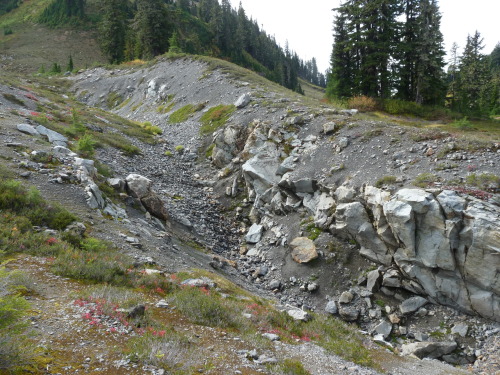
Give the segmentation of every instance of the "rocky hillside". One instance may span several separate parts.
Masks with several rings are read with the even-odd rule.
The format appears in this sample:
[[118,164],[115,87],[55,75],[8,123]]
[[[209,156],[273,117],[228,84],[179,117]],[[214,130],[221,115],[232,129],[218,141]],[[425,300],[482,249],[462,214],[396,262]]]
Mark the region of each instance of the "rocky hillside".
[[[325,353],[318,346],[325,331],[315,337],[314,323],[325,319],[350,321],[383,346],[398,354],[440,359],[478,374],[500,370],[497,357],[500,314],[499,254],[500,212],[499,204],[500,149],[499,139],[442,132],[422,121],[403,126],[352,110],[335,108],[298,96],[245,70],[214,60],[183,58],[112,70],[97,68],[69,77],[63,85],[44,81],[2,84],[2,155],[7,167],[39,188],[44,196],[57,200],[81,216],[97,237],[113,242],[121,253],[130,255],[145,270],[152,262],[160,272],[170,274],[195,267],[213,270],[255,294],[269,299],[314,335],[297,336],[298,347],[287,343],[284,331],[264,330],[286,341],[251,352],[256,344],[245,341],[231,348],[233,369],[238,373],[279,372],[264,365],[298,357],[306,371],[315,374],[376,373]],[[402,362],[386,352],[374,350],[374,357],[383,356],[376,368],[394,373],[444,373],[458,371],[437,362]],[[84,134],[92,134],[99,147],[85,155]],[[206,373],[228,373],[221,360],[212,368],[204,367]],[[214,344],[217,359],[224,344]],[[78,109],[72,118],[67,106]],[[206,279],[200,286],[211,289]]]

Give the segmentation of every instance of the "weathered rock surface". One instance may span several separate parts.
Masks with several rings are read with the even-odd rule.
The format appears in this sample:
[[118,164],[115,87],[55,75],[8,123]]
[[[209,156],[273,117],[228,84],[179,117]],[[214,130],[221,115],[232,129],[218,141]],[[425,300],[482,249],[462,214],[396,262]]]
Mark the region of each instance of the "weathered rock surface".
[[414,355],[420,358],[430,358],[435,359],[452,352],[457,348],[457,343],[452,341],[453,342],[422,342],[406,344],[402,345],[402,355]]
[[293,260],[299,263],[307,263],[317,258],[318,254],[316,248],[313,241],[308,238],[304,237],[297,237],[289,244],[292,249],[292,253],[291,253]]

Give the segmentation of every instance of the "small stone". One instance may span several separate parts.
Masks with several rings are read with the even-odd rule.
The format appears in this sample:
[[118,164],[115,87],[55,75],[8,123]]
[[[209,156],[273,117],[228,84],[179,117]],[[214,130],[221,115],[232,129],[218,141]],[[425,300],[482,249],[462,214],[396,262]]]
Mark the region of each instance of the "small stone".
[[469,329],[469,327],[467,324],[461,323],[457,323],[459,324],[456,324],[452,327],[451,332],[453,334],[458,334],[462,337],[466,337]]
[[280,339],[280,338],[277,334],[269,333],[266,333],[262,334],[262,337],[269,339],[271,341],[279,341]]
[[336,304],[335,301],[329,301],[326,306],[324,311],[330,314],[334,315],[338,314],[338,309]]
[[350,303],[353,299],[354,297],[352,293],[348,291],[346,291],[342,293],[339,299],[339,303],[346,304]]

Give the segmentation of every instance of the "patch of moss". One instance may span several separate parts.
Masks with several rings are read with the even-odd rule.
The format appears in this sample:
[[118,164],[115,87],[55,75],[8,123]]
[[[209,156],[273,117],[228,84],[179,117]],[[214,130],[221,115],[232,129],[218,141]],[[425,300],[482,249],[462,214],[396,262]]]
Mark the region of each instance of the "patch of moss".
[[202,110],[205,106],[205,104],[201,103],[197,105],[189,104],[183,107],[172,113],[169,117],[168,122],[171,123],[179,123],[187,121],[193,114],[197,112]]
[[109,93],[106,99],[106,103],[108,108],[111,109],[113,109],[119,106],[124,100],[121,94],[120,94],[117,92],[113,91]]
[[212,133],[219,128],[225,125],[225,124],[229,118],[236,109],[235,105],[221,105],[210,108],[200,119],[202,125],[200,129],[200,134],[203,135],[211,134]]

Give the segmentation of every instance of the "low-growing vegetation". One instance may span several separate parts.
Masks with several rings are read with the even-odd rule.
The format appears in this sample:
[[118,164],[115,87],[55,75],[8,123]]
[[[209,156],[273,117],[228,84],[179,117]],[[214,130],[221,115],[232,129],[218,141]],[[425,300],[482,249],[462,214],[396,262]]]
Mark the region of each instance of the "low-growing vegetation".
[[174,112],[169,116],[168,122],[173,124],[178,123],[184,122],[186,121],[195,113],[202,110],[205,106],[204,102],[199,104],[197,105],[189,104],[183,107],[182,107]]
[[494,192],[500,189],[500,176],[495,175],[490,173],[484,173],[480,174],[472,173],[466,177],[466,184],[470,185],[486,191],[492,191]]
[[225,124],[229,118],[236,109],[235,105],[219,105],[209,109],[200,119],[202,125],[200,129],[200,134],[204,135],[212,133],[219,128],[225,125]]
[[413,184],[414,185],[418,187],[425,188],[434,183],[439,181],[439,177],[431,173],[422,173],[415,177]]
[[380,188],[385,185],[392,185],[396,183],[397,182],[397,178],[394,176],[384,176],[380,178],[375,182],[375,187]]

